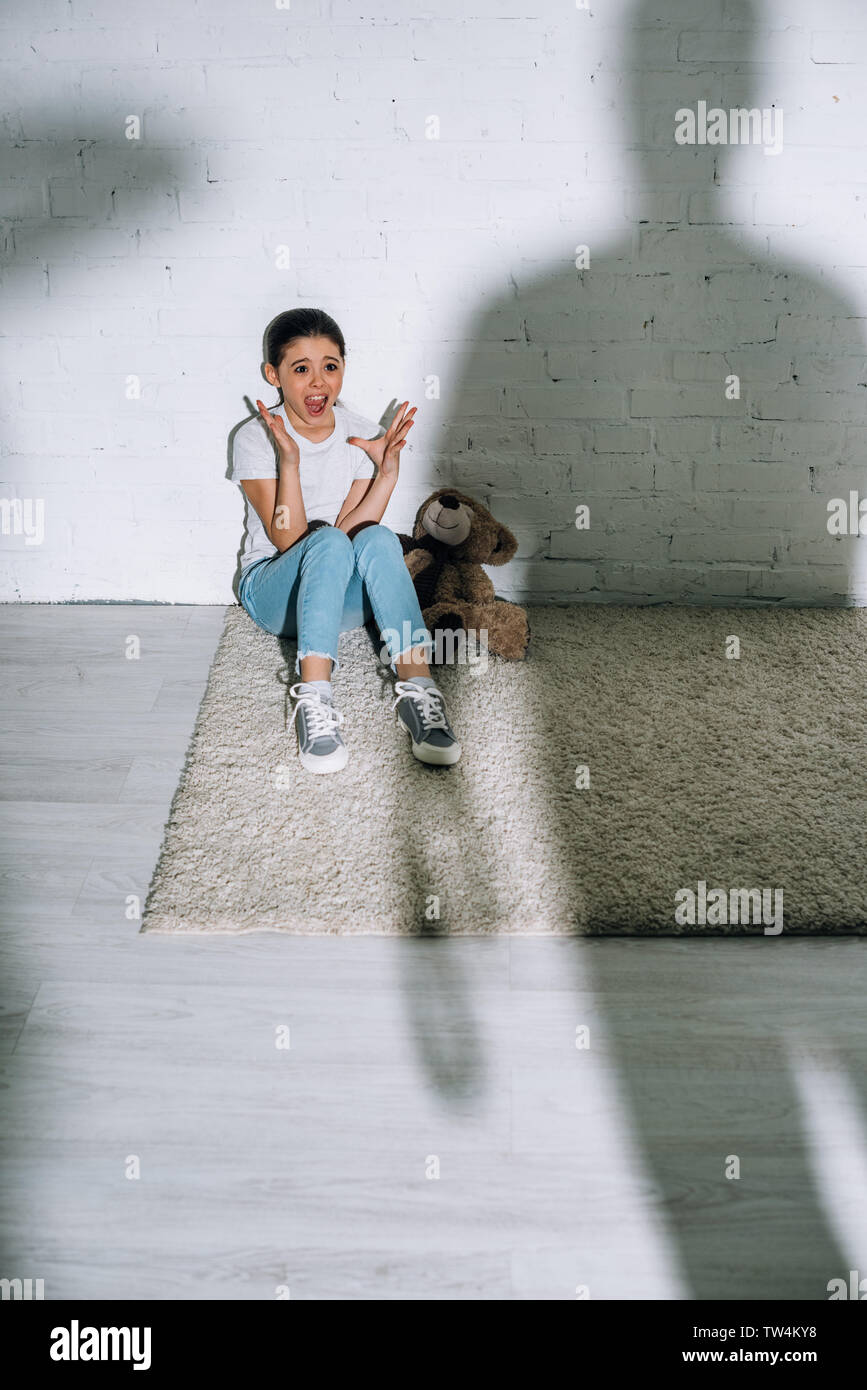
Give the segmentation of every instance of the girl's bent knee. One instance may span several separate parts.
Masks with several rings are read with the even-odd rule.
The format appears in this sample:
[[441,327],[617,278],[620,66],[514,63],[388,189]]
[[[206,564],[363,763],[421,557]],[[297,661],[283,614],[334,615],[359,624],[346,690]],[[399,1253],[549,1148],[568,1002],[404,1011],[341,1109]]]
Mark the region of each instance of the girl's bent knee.
[[370,548],[392,550],[402,555],[402,546],[395,532],[385,525],[380,523],[375,523],[365,527],[354,536],[352,544],[356,550]]
[[352,547],[352,543],[346,532],[335,526],[330,525],[318,527],[306,539],[307,546],[319,548],[326,547],[338,550]]
[[336,527],[330,525],[319,528],[310,534],[304,542],[306,554],[326,555],[328,563],[344,563],[351,570],[354,558],[352,542],[344,531]]

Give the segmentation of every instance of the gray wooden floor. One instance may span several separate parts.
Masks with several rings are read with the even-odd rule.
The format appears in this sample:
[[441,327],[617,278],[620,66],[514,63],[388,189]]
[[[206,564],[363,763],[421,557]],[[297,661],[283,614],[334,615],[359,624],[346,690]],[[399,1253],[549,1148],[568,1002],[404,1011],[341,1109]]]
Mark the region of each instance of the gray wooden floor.
[[[46,1298],[203,1299],[570,1299],[827,1298],[827,1281],[867,1267],[867,944],[862,940],[482,940],[306,939],[270,933],[228,938],[143,936],[125,914],[128,894],[143,898],[224,615],[217,607],[3,606],[2,743],[2,1249],[0,1277],[44,1278]],[[140,659],[125,659],[127,637],[140,638]],[[589,1028],[589,1047],[575,1047],[579,1028]]]

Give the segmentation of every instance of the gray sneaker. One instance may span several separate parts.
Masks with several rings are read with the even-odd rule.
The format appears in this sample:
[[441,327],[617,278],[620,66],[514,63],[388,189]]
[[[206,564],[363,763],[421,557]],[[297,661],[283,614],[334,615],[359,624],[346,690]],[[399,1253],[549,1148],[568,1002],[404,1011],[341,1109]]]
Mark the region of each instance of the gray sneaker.
[[348,751],[337,728],[343,721],[343,715],[334,708],[330,700],[323,700],[318,690],[303,681],[290,687],[290,694],[296,701],[290,723],[297,719],[296,727],[299,749],[299,760],[305,769],[313,773],[328,773],[342,769],[348,761]]
[[461,745],[456,739],[447,719],[443,695],[436,686],[420,686],[410,681],[395,681],[394,689],[398,696],[391,708],[397,708],[397,716],[411,734],[413,755],[420,761],[435,765],[448,765],[456,763],[461,755]]

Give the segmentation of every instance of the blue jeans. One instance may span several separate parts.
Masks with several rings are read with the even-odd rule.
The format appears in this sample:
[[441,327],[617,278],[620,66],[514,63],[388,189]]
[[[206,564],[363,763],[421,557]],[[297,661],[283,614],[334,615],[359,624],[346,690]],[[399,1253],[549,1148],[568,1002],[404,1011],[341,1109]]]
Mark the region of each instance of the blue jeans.
[[339,670],[337,654],[339,633],[360,627],[374,618],[388,653],[390,669],[396,674],[395,658],[420,645],[430,654],[432,644],[404,558],[401,545],[395,533],[382,524],[371,524],[358,531],[352,539],[343,531],[331,525],[319,527],[283,552],[253,563],[241,575],[238,591],[240,602],[256,624],[273,635],[297,638],[296,674],[300,674],[300,661],[308,655],[329,656]]

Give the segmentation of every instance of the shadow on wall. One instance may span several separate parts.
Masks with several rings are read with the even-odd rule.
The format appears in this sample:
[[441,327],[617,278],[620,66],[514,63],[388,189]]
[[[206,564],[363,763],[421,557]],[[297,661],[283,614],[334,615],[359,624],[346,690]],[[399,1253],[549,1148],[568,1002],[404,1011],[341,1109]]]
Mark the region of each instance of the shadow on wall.
[[[854,540],[832,538],[826,527],[828,498],[848,495],[859,430],[867,421],[861,319],[819,269],[768,260],[758,235],[725,230],[721,179],[747,153],[674,141],[678,108],[752,106],[749,61],[760,59],[761,15],[750,5],[697,0],[688,13],[674,0],[648,0],[631,11],[623,59],[624,112],[645,214],[612,243],[590,245],[590,267],[579,272],[571,259],[583,229],[564,236],[563,264],[532,275],[517,267],[507,293],[482,305],[467,329],[465,355],[455,375],[461,386],[447,410],[460,434],[445,481],[479,498],[532,549],[521,596],[566,601],[721,604],[848,604],[863,582],[854,572]],[[764,1066],[740,1052],[724,1022],[716,1051],[705,1038],[707,1012],[718,1021],[750,985],[749,1020],[760,1032],[765,1006],[780,987],[780,972],[767,962],[773,939],[754,942],[761,974],[739,980],[694,940],[679,953],[675,1000],[665,977],[643,984],[642,941],[634,942],[637,990],[620,998],[623,959],[600,942],[568,942],[576,989],[600,999],[616,1068],[658,1204],[693,1298],[826,1298],[825,1282],[849,1268],[819,1201],[782,1036],[763,1036]],[[677,59],[677,35],[682,29],[720,29],[738,27],[747,48],[742,58],[713,72]],[[549,788],[573,780],[577,755],[553,729],[528,731],[546,751],[542,774]],[[471,838],[469,792],[457,786],[453,814],[465,844],[466,874],[485,875],[484,843]],[[449,1035],[468,1039],[468,1089],[480,1082],[471,1011],[463,990],[456,986]],[[581,885],[582,868],[552,800],[549,828],[565,881]],[[419,882],[436,880],[436,865],[424,865],[424,805],[403,821],[408,851],[420,864]],[[407,952],[407,996],[423,999],[428,962],[424,953]],[[734,1152],[750,1170],[749,1183],[725,1182],[724,1159]],[[486,883],[505,920],[510,906],[497,882]],[[581,1114],[581,1083],[576,1081],[575,1132],[594,1117]],[[576,505],[590,506],[590,528],[575,528]],[[725,399],[729,374],[740,377],[740,399]],[[654,1012],[666,1023],[654,1038],[647,1021]],[[787,158],[761,154],[759,166]]]
[[[672,0],[636,5],[624,40],[622,120],[633,165],[625,183],[636,189],[641,219],[612,242],[594,242],[585,228],[564,229],[562,265],[537,272],[518,264],[502,297],[488,301],[467,328],[467,350],[455,375],[460,387],[448,410],[457,427],[450,482],[480,497],[500,521],[519,530],[528,571],[522,595],[571,600],[846,604],[857,589],[867,598],[867,577],[855,570],[856,539],[830,536],[826,502],[865,482],[861,464],[867,413],[864,320],[831,281],[844,275],[821,271],[822,241],[802,238],[808,264],[769,260],[759,230],[729,228],[725,176],[760,183],[786,168],[785,125],[781,154],[675,142],[675,114],[681,108],[753,108],[755,92],[749,65],[761,60],[760,17],[750,3],[700,0],[688,9]],[[680,31],[723,29],[723,18],[740,32],[742,60],[714,66],[677,60]],[[572,248],[589,241],[589,266],[577,270]],[[589,528],[575,528],[577,505],[589,506]],[[727,377],[739,377],[740,399],[726,399]],[[779,128],[769,106],[767,133]]]
[[[158,96],[141,88],[139,73],[131,77],[125,100],[112,111],[114,69],[87,67],[88,76],[98,71],[107,88],[88,101],[81,94],[82,69],[74,62],[43,60],[42,40],[54,55],[58,31],[40,32],[37,24],[30,44],[38,66],[8,80],[7,88],[16,87],[22,113],[4,117],[0,163],[3,169],[2,302],[11,355],[6,371],[41,396],[29,408],[46,438],[56,437],[58,418],[72,416],[72,449],[68,430],[63,431],[70,457],[62,474],[62,459],[41,454],[24,475],[12,473],[18,494],[77,481],[84,492],[93,486],[134,490],[143,482],[143,516],[149,516],[146,486],[156,453],[152,412],[129,411],[122,423],[114,418],[114,405],[128,371],[144,374],[146,398],[157,381],[165,382],[165,351],[157,333],[155,305],[165,304],[172,283],[167,245],[177,225],[179,193],[201,179],[202,151],[126,138],[130,110],[146,113],[159,103]],[[71,572],[73,597],[106,578],[96,518],[59,504],[49,523],[53,535],[68,537],[54,548],[59,573]],[[29,456],[31,447],[27,415],[6,426],[7,453]],[[140,542],[147,547],[152,528],[125,521],[127,553]],[[26,369],[37,348],[45,363],[39,371]],[[15,352],[19,335],[25,350],[23,361]],[[171,441],[171,421],[162,420]]]
[[165,299],[169,286],[170,255],[147,241],[178,229],[178,194],[202,179],[203,154],[194,148],[125,137],[133,117],[123,117],[128,105],[145,112],[157,101],[156,95],[131,91],[116,115],[102,109],[103,103],[83,109],[69,68],[58,81],[58,91],[40,99],[38,108],[24,109],[20,118],[5,118],[1,160],[4,176],[4,303],[39,305],[33,273],[63,270],[64,286],[70,282],[71,303],[91,315],[95,337],[102,335],[101,308],[127,315],[127,333],[136,336],[135,312],[151,310],[154,300]]

